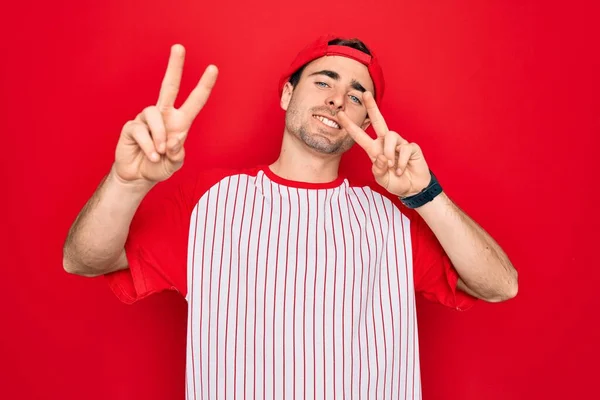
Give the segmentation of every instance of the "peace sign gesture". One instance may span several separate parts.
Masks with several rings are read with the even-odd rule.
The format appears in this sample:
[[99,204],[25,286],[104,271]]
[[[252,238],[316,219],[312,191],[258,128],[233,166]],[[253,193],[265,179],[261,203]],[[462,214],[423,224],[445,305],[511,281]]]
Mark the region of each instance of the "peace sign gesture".
[[214,65],[209,65],[196,86],[179,109],[174,108],[174,104],[178,94],[182,75],[185,55],[185,48],[179,44],[171,47],[171,53],[156,105],[147,107],[133,120],[126,123],[123,128],[116,148],[114,170],[119,178],[127,182],[139,181],[153,183],[162,181],[167,179],[183,165],[185,152],[183,147],[190,128],[194,120],[206,103],[217,79],[218,71]]
[[392,194],[403,197],[409,196],[419,193],[430,183],[431,177],[427,163],[419,146],[414,143],[410,143],[394,131],[390,131],[371,93],[367,91],[363,95],[363,100],[373,127],[377,135],[377,139],[373,139],[358,126],[342,111],[337,114],[340,124],[359,146],[363,148],[373,163],[372,172],[377,182]]

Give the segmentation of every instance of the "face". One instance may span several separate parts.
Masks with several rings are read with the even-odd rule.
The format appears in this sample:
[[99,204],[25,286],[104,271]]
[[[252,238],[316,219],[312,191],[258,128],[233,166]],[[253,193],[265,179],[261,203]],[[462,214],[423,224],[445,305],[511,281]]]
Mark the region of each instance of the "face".
[[353,122],[365,129],[370,123],[363,101],[363,94],[364,90],[374,91],[374,86],[366,66],[354,60],[340,56],[326,56],[313,61],[306,66],[295,89],[289,82],[284,88],[281,100],[281,106],[286,112],[285,124],[286,132],[299,139],[312,149],[320,153],[333,155],[345,153],[354,143],[353,139],[340,127],[337,117],[338,111],[343,110]]

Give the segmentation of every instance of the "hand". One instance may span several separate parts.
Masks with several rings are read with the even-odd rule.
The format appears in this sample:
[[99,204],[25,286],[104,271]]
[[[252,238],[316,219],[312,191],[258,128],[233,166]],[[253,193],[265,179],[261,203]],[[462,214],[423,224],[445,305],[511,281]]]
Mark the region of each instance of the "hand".
[[367,91],[363,96],[363,100],[373,127],[377,135],[377,139],[373,139],[358,126],[341,110],[338,114],[338,119],[341,125],[360,147],[364,149],[373,163],[372,172],[377,182],[389,192],[397,196],[405,197],[417,194],[427,187],[431,179],[430,171],[420,148],[417,144],[408,142],[397,133],[389,130],[383,117],[371,93]]
[[133,120],[126,123],[123,128],[116,149],[113,170],[117,177],[126,182],[141,182],[154,183],[166,180],[183,165],[185,152],[184,145],[189,130],[195,118],[206,103],[216,82],[218,71],[214,65],[209,65],[196,86],[179,109],[173,108],[179,90],[186,51],[182,45],[173,45],[171,50],[168,66],[162,83],[158,100],[156,105],[147,107]]

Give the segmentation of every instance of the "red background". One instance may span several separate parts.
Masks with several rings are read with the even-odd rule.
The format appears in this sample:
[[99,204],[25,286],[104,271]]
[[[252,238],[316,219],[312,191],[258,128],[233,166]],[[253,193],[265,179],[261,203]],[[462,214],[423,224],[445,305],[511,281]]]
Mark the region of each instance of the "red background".
[[[598,320],[600,264],[597,260],[599,214],[596,210],[600,121],[598,11],[577,2],[479,1],[291,2],[258,3],[178,1],[159,2],[106,0],[94,7],[90,2],[18,2],[3,6],[1,21],[0,95],[2,250],[0,397],[7,399],[184,399],[186,301],[174,294],[158,295],[130,307],[119,303],[102,280],[68,276],[62,269],[62,245],[70,224],[110,166],[121,125],[156,100],[171,43],[180,42],[188,49],[182,92],[185,98],[208,63],[216,63],[222,72],[212,97],[194,126],[187,144],[187,163],[181,173],[209,165],[243,165],[271,161],[278,153],[284,114],[279,108],[275,82],[298,50],[317,35],[330,32],[361,37],[378,52],[387,78],[387,94],[381,109],[390,127],[419,144],[450,196],[493,235],[506,250],[520,274],[520,292],[515,300],[498,304],[481,303],[463,314],[421,300],[419,309],[424,399],[553,399],[598,398],[599,325]],[[365,155],[355,149],[348,157],[357,172],[370,172]]]

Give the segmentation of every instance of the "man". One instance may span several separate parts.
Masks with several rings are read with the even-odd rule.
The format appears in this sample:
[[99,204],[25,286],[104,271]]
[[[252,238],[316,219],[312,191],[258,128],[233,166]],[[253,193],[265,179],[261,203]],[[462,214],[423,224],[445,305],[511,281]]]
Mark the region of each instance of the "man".
[[[174,109],[183,67],[184,48],[173,46],[157,104],[146,108],[123,128],[112,169],[75,221],[64,247],[64,268],[69,272],[87,276],[105,275],[119,298],[130,303],[163,290],[178,290],[188,300],[187,373],[187,398],[400,398],[421,397],[415,292],[453,308],[466,310],[476,298],[499,302],[517,295],[517,274],[501,247],[446,196],[427,164],[420,147],[389,130],[376,105],[384,93],[383,75],[374,55],[361,41],[324,37],[301,51],[281,81],[281,106],[287,113],[280,157],[270,165],[239,171],[199,171],[196,179],[169,192],[169,196],[147,195],[157,183],[166,180],[183,165],[185,140],[193,120],[206,102],[217,78],[217,67],[209,66],[181,109]],[[376,184],[351,182],[337,173],[341,155],[356,142],[371,158]],[[364,131],[371,123],[378,136],[373,140]]]

